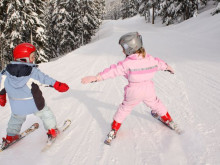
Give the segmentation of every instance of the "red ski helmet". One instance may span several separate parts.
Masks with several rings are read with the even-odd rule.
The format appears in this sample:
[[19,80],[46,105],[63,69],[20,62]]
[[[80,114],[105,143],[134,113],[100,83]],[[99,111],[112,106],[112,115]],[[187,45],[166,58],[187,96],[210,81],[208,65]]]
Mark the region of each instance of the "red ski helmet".
[[36,50],[35,46],[29,43],[22,43],[18,45],[14,48],[13,52],[13,56],[15,61],[30,62],[30,59],[29,58],[31,53],[35,51],[36,51]]

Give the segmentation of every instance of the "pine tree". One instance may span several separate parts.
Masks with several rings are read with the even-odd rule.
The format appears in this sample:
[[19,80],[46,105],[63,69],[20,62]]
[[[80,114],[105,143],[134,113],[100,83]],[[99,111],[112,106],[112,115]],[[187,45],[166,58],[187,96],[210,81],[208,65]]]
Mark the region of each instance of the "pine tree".
[[179,10],[175,10],[177,3],[175,5],[175,0],[169,0],[171,1],[164,0],[166,1],[161,1],[160,6],[158,12],[158,13],[162,18],[162,22],[166,24],[167,25],[169,25],[175,22],[173,21],[176,19],[178,12],[175,12]]
[[6,12],[6,6],[5,1],[1,1],[0,4],[0,70],[4,68],[5,62],[5,53],[3,51],[5,47],[5,39],[4,34],[3,32],[5,28]]
[[47,53],[50,53],[50,58],[54,58],[58,56],[57,53],[58,46],[57,43],[57,33],[55,29],[55,25],[57,24],[55,19],[57,14],[57,8],[58,4],[57,0],[50,0],[47,5],[47,14],[45,20],[47,22],[46,25],[46,33],[48,37],[48,41],[49,49]]
[[186,20],[196,15],[198,11],[198,1],[192,0],[164,0],[166,1],[161,1],[158,13],[162,18],[164,24],[168,25],[172,24],[176,22],[180,22],[184,20]]
[[198,4],[201,5],[205,5],[206,7],[207,3],[207,0],[198,0]]
[[139,3],[139,12],[141,16],[144,16],[146,21],[149,22],[150,22],[150,7],[148,2],[150,1],[148,0],[141,0]]
[[129,9],[128,6],[129,0],[122,0],[122,6],[121,11],[122,15],[122,19],[129,18],[129,14],[128,13]]
[[80,2],[79,4],[78,0],[72,0],[71,3],[71,18],[72,16],[71,26],[70,30],[74,33],[75,38],[74,43],[72,48],[73,48],[72,50],[77,48],[81,46],[82,44],[82,39],[83,27],[83,23],[81,18],[82,18],[80,7]]
[[45,17],[45,5],[46,5],[43,1],[39,0],[31,0],[29,1],[24,1],[23,15],[23,19],[25,22],[25,28],[23,32],[23,41],[31,43],[36,47],[37,51],[36,63],[45,62],[46,62],[49,60],[49,56],[45,53],[48,49],[48,39],[46,35],[46,28],[44,19]]
[[111,19],[116,20],[120,18],[121,18],[121,7],[122,5],[120,1],[115,1],[111,3],[106,6],[106,12],[104,17],[106,18],[104,19]]
[[130,0],[128,7],[129,11],[128,9],[128,13],[129,17],[133,17],[133,16],[137,15],[137,4],[136,0]]
[[198,1],[194,0],[184,0],[182,7],[183,13],[184,11],[183,16],[184,20],[186,20],[192,17],[197,14],[198,10]]
[[60,50],[62,54],[64,54],[70,52],[70,51],[75,49],[77,44],[76,43],[77,40],[75,35],[74,32],[74,25],[75,24],[71,23],[77,21],[76,18],[73,18],[73,14],[72,10],[74,9],[75,5],[77,5],[78,2],[76,0],[75,2],[71,0],[63,0],[65,1],[61,1],[60,5],[59,3],[60,11],[63,15],[63,17],[62,21],[60,25],[60,29],[63,31],[60,37],[61,37],[60,44]]
[[94,9],[95,9],[93,1],[85,0],[82,1],[81,2],[80,7],[82,11],[83,27],[83,44],[86,44],[90,42],[91,38],[95,33],[95,30],[99,27],[100,23],[100,22],[96,15],[94,14],[96,13]]
[[100,23],[102,19],[103,21],[103,17],[105,13],[105,1],[103,0],[94,0],[95,11],[96,13],[95,12],[96,17],[100,20]]
[[2,30],[1,38],[2,36],[2,42],[4,39],[4,45],[2,45],[1,50],[5,50],[0,54],[3,54],[7,62],[13,60],[12,51],[15,46],[19,44],[24,42],[28,42],[32,43],[36,46],[37,50],[37,61],[42,62],[48,61],[48,57],[46,56],[45,51],[47,48],[47,38],[44,31],[45,27],[45,26],[42,19],[44,18],[44,12],[43,14],[44,8],[44,4],[42,1],[38,0],[29,0],[25,1],[13,0],[4,0],[0,2],[3,7],[4,5],[3,11],[3,15],[1,15],[1,20],[5,21],[4,22],[4,29],[2,25],[1,28],[1,32]]
[[82,27],[80,10],[79,6],[79,2],[76,0],[59,0],[54,3],[52,7],[54,10],[51,17],[52,17],[52,21],[50,23],[50,43],[52,44],[54,53],[53,57],[57,57],[57,56],[65,54],[77,48],[81,45],[81,41]]
[[137,5],[136,0],[122,0],[122,6],[121,10],[122,16],[123,19],[135,16],[136,14],[137,16]]
[[5,11],[4,9],[3,21],[5,21],[4,27],[2,33],[3,37],[2,37],[4,44],[3,46],[2,44],[3,54],[3,55],[6,61],[10,61],[14,59],[13,58],[12,51],[15,46],[23,41],[23,36],[22,38],[23,31],[25,28],[25,22],[23,21],[22,12],[20,12],[23,8],[23,3],[18,0],[4,0],[0,3],[3,4]]
[[158,7],[158,0],[142,0],[138,3],[140,3],[139,12],[142,16],[145,16],[145,20],[147,20],[147,22],[150,22],[150,9],[152,9],[152,24],[154,24],[155,18],[156,10]]
[[220,13],[220,0],[215,0],[215,3],[217,4],[216,8],[210,13],[213,15]]

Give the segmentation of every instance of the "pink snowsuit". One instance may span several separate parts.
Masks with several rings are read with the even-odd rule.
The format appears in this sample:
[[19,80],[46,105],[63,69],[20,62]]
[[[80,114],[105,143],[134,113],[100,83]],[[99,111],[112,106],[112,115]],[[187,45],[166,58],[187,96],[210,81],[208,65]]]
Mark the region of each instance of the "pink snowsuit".
[[167,64],[163,61],[158,58],[155,58],[147,54],[143,59],[142,55],[136,54],[132,54],[116,65],[114,64],[110,66],[110,68],[105,69],[103,72],[99,73],[103,80],[110,78],[114,78],[114,77],[123,75],[127,78],[129,83],[124,89],[125,93],[123,102],[120,105],[117,111],[114,116],[114,120],[119,123],[122,123],[123,121],[136,105],[143,101],[143,102],[159,115],[162,116],[167,113],[167,109],[163,104],[157,97],[155,93],[154,84],[151,80],[153,77],[156,71],[162,70],[166,70]]

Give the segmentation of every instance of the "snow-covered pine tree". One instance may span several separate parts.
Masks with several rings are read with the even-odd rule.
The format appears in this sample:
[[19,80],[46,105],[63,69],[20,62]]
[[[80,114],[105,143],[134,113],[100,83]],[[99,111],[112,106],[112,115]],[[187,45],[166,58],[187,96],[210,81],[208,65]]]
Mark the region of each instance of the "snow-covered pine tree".
[[5,53],[3,53],[3,49],[4,50],[3,48],[5,47],[5,41],[4,41],[5,39],[3,31],[4,31],[5,27],[6,14],[6,10],[5,1],[1,1],[0,4],[0,69],[1,71],[4,67],[5,63]]
[[139,13],[143,16],[145,16],[145,20],[148,22],[150,22],[150,9],[152,9],[152,24],[154,24],[155,18],[156,10],[158,7],[158,0],[140,0],[139,9]]
[[103,21],[103,17],[105,14],[105,1],[103,0],[94,0],[95,12],[97,13],[95,13],[97,17],[100,21],[100,23],[102,19]]
[[220,13],[220,0],[215,0],[216,2],[215,3],[217,4],[216,8],[210,13],[213,15]]
[[81,46],[82,44],[83,25],[82,17],[81,13],[80,4],[78,0],[72,0],[70,5],[71,13],[70,11],[72,19],[71,24],[70,30],[73,32],[75,37],[74,42],[72,49],[72,50],[77,48]]
[[130,0],[123,0],[121,1],[122,5],[121,9],[122,19],[129,18],[128,10],[129,11],[128,5],[129,1]]
[[49,59],[45,53],[45,51],[47,48],[47,38],[44,31],[45,27],[44,22],[43,24],[44,12],[44,6],[45,6],[44,2],[43,2],[39,0],[26,0],[22,1],[16,0],[5,0],[1,1],[1,3],[4,7],[3,11],[5,12],[2,16],[1,14],[1,21],[3,18],[4,24],[4,29],[2,29],[1,37],[3,34],[4,36],[1,41],[5,43],[1,45],[1,50],[5,50],[2,53],[7,61],[9,61],[13,60],[12,51],[15,46],[23,42],[29,42],[34,44],[37,48],[37,58],[36,58],[38,62],[47,61]]
[[95,33],[95,30],[99,27],[100,23],[99,20],[95,14],[96,12],[93,10],[95,9],[94,2],[92,1],[86,0],[82,0],[80,3],[80,7],[82,11],[83,25],[83,37],[82,35],[83,40],[83,44],[86,44],[90,42],[91,38]]
[[55,9],[53,13],[52,20],[52,25],[51,27],[53,31],[53,34],[52,39],[55,43],[53,44],[55,49],[56,56],[62,55],[66,53],[71,50],[69,47],[69,46],[74,44],[74,41],[75,37],[73,32],[71,31],[70,30],[72,18],[71,15],[68,10],[70,1],[60,0],[58,0],[56,4],[55,5]]
[[[77,23],[77,19],[78,19],[77,15],[75,15],[75,13],[78,9],[77,10],[78,5],[78,1],[76,0],[64,0],[59,4],[60,12],[61,14],[62,12],[63,17],[62,21],[60,25],[60,29],[62,29],[60,44],[60,50],[61,54],[65,54],[73,50],[77,47],[77,38],[74,32],[75,28],[74,22],[75,23]],[[75,11],[73,10],[76,9]]]
[[150,22],[150,7],[148,2],[150,1],[148,0],[140,0],[139,5],[139,10],[138,10],[140,14],[140,15],[145,17],[146,22]]
[[205,5],[206,7],[207,3],[207,0],[198,0],[198,4],[201,5]]
[[58,24],[53,20],[56,18],[57,14],[57,8],[58,4],[57,0],[49,0],[47,4],[47,10],[46,12],[47,14],[45,18],[46,24],[46,31],[48,38],[49,52],[46,52],[50,54],[50,58],[54,58],[58,56],[57,53],[58,46],[57,43],[57,39],[58,35],[55,29],[55,25]]
[[135,0],[123,0],[121,1],[122,5],[121,12],[122,13],[122,17],[123,19],[135,16],[136,14],[137,16],[137,1]]
[[166,1],[161,0],[160,3],[158,13],[162,18],[164,24],[168,25],[172,24],[176,22],[180,22],[184,20],[188,19],[196,15],[198,10],[198,1],[192,0],[164,0]]
[[129,8],[128,13],[129,17],[133,17],[133,16],[137,15],[138,11],[137,13],[137,1],[135,0],[129,0],[128,10]]
[[121,5],[122,7],[121,1],[114,1],[106,5],[106,12],[104,17],[106,18],[104,19],[109,19],[116,20],[120,18],[121,18]]
[[198,1],[196,0],[184,0],[183,3],[182,7],[183,15],[183,19],[186,20],[192,17],[197,15],[198,11]]
[[173,24],[177,17],[178,13],[177,11],[179,11],[178,8],[181,7],[177,5],[179,4],[174,1],[176,0],[169,0],[171,1],[165,0],[166,1],[161,0],[158,12],[158,15],[160,15],[162,19],[162,23],[166,24],[167,25]]
[[81,7],[81,3],[79,2],[78,1],[78,5],[75,9],[75,12],[72,13],[74,18],[76,18],[74,22],[72,22],[73,24],[74,29],[74,33],[76,36],[77,41],[76,44],[77,44],[76,47],[77,48],[81,46],[82,44],[83,46],[83,35],[84,31],[83,26],[83,16],[82,9],[79,7]]
[[45,19],[45,6],[46,6],[45,2],[44,2],[40,0],[25,0],[24,3],[24,7],[22,11],[23,15],[23,19],[25,22],[25,28],[23,32],[23,41],[31,43],[35,46],[37,50],[36,63],[44,62],[48,62],[49,61],[49,57],[46,52],[48,52],[48,39],[46,35],[46,27],[45,23],[46,23],[44,19]]
[[50,1],[45,2],[46,6],[45,11],[45,16],[44,20],[46,28],[45,28],[47,39],[48,37],[48,49],[46,51],[47,56],[48,54],[49,59],[51,59],[55,57],[57,57],[53,55],[55,54],[54,51],[55,49],[53,47],[54,42],[51,41],[51,37],[53,32],[53,30],[51,26],[52,26],[52,14],[54,10],[54,3],[57,1],[52,0],[48,0]]
[[156,8],[157,10],[159,3],[158,5],[158,0],[149,0],[149,6],[151,6],[152,10],[152,24],[154,24],[155,20],[156,12]]
[[2,32],[1,36],[3,36],[1,42],[5,44],[2,44],[3,56],[6,61],[7,62],[13,60],[13,58],[12,51],[15,46],[23,41],[23,36],[22,38],[23,31],[25,28],[25,23],[23,20],[22,12],[21,12],[23,8],[23,1],[15,0],[2,0],[1,3],[4,7],[3,12],[4,15],[0,18],[5,22],[4,27],[2,30]]

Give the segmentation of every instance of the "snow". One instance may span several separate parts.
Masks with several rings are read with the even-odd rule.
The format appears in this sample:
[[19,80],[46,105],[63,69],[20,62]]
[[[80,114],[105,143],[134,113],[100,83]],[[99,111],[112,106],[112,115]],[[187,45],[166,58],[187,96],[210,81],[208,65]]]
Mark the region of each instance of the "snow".
[[[46,152],[41,152],[47,138],[41,120],[30,114],[22,127],[22,131],[34,122],[39,122],[40,128],[18,143],[0,154],[1,165],[75,165],[95,164],[100,165],[159,165],[163,164],[176,165],[220,165],[220,144],[219,140],[220,132],[220,103],[219,99],[220,93],[220,58],[219,54],[220,36],[220,14],[210,16],[211,9],[191,19],[180,24],[164,27],[144,23],[144,18],[137,16],[129,19],[113,21],[105,21],[90,44],[84,46],[58,59],[48,63],[40,64],[40,69],[55,79],[69,84],[70,90],[66,93],[60,93],[50,88],[42,88],[46,101],[56,115],[58,125],[62,125],[64,119],[72,119],[72,125],[65,133],[60,136],[50,150]],[[158,72],[154,79],[157,95],[167,107],[172,117],[186,132],[182,135],[178,135],[161,124],[150,115],[150,109],[141,103],[136,107],[123,123],[116,140],[108,147],[103,142],[110,128],[112,118],[123,98],[123,88],[128,82],[122,77],[86,85],[81,84],[81,78],[88,75],[95,75],[111,64],[116,63],[124,58],[121,48],[118,44],[119,36],[132,31],[138,31],[143,37],[144,46],[149,54],[162,59],[171,65],[175,70],[175,74],[171,75],[167,72]],[[5,108],[1,108],[0,122],[0,137],[5,136],[7,125],[10,115],[10,108],[8,102]]]

